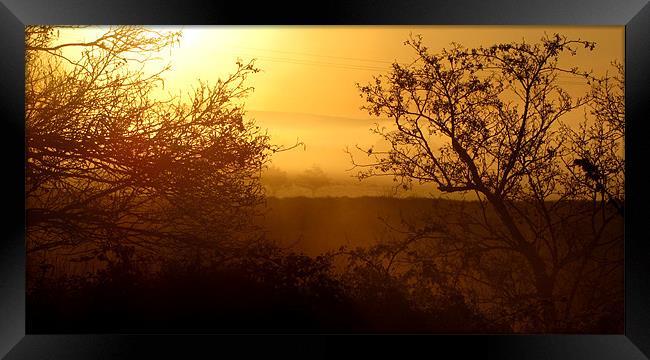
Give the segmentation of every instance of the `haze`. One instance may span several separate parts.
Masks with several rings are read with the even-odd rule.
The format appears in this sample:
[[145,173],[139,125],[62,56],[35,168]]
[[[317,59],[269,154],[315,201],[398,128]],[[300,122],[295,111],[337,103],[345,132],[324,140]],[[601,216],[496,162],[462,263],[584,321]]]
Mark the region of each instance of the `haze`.
[[[345,190],[338,189],[336,195],[369,195],[361,187],[383,184],[374,194],[385,194],[391,183],[390,178],[372,179],[361,184],[355,181],[349,155],[343,150],[358,145],[364,148],[381,145],[368,129],[389,120],[371,118],[360,107],[364,103],[355,84],[365,84],[377,75],[386,73],[393,62],[408,63],[415,59],[413,50],[403,44],[410,34],[421,34],[432,52],[437,52],[453,42],[469,47],[516,41],[537,42],[544,34],[561,33],[567,36],[596,42],[597,46],[593,52],[582,52],[571,58],[572,64],[601,74],[611,69],[610,64],[614,60],[622,62],[624,53],[624,28],[608,26],[592,27],[522,26],[249,26],[187,26],[183,27],[153,27],[161,31],[183,31],[180,44],[161,54],[159,61],[146,65],[152,68],[170,63],[172,70],[165,73],[162,94],[184,95],[189,85],[199,81],[214,82],[234,71],[237,58],[246,61],[256,58],[255,65],[262,70],[248,81],[255,91],[245,100],[245,108],[261,127],[267,129],[274,144],[289,146],[301,140],[306,147],[275,154],[271,165],[294,175],[314,166],[321,168],[331,178],[348,184]],[[96,27],[87,29],[62,30],[61,41],[76,41],[94,37],[105,28]],[[566,77],[559,82],[570,91],[585,92],[585,84]],[[426,195],[436,190],[429,187],[418,188],[410,194]],[[583,116],[577,111],[567,116],[578,119]]]

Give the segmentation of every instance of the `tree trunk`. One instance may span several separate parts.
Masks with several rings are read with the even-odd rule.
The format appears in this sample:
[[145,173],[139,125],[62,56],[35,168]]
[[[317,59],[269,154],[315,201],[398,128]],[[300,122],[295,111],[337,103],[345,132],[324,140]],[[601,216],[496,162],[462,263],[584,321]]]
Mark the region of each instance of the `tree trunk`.
[[531,243],[527,241],[515,223],[503,200],[499,197],[489,194],[488,199],[497,212],[501,221],[506,227],[516,243],[516,250],[524,256],[528,263],[532,271],[534,278],[534,284],[537,295],[542,311],[542,316],[543,322],[541,330],[548,332],[555,331],[557,311],[553,300],[554,282],[553,277],[548,274],[544,261]]

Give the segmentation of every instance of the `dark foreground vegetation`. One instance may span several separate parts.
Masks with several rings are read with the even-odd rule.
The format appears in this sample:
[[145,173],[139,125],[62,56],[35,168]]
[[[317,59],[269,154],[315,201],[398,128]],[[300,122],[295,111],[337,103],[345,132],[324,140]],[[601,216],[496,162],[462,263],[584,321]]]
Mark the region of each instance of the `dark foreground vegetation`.
[[[463,272],[430,253],[431,239],[419,238],[414,230],[443,219],[451,231],[454,224],[469,223],[470,215],[480,213],[479,203],[433,199],[356,198],[289,198],[268,200],[264,221],[276,227],[262,228],[266,238],[286,239],[284,244],[263,240],[247,243],[235,250],[213,255],[199,252],[189,257],[152,256],[127,246],[114,246],[97,259],[85,261],[86,270],[56,272],[55,265],[33,265],[28,281],[27,326],[31,333],[113,333],[464,333],[512,333],[517,325],[520,332],[535,332],[534,319],[540,312],[521,296],[507,307],[498,308],[482,305],[483,298],[502,297],[506,294],[488,290],[462,279]],[[605,305],[582,305],[590,311],[578,322],[554,330],[560,333],[621,333],[623,325],[622,297],[596,298]],[[623,282],[615,272],[613,276],[592,279],[585,277],[582,282],[596,281],[594,288],[608,288],[618,293]],[[351,233],[353,241],[338,239],[319,245],[331,232],[320,233],[327,228]],[[302,246],[287,247],[294,240],[289,234],[304,233]],[[580,304],[587,301],[588,293],[579,288],[573,302]],[[474,265],[457,255],[459,263],[471,276]],[[383,237],[371,242],[372,234],[383,233]],[[429,243],[424,248],[416,246],[418,239]],[[559,293],[553,301],[566,302]],[[483,256],[489,267],[494,259]],[[582,226],[585,230],[590,226],[586,219]],[[500,275],[489,273],[488,280]],[[480,256],[467,252],[467,258]],[[304,250],[317,255],[304,255]]]
[[318,333],[341,332],[393,333],[408,332],[472,333],[512,331],[505,325],[490,322],[451,287],[436,296],[424,296],[435,284],[422,273],[410,275],[411,284],[377,272],[366,266],[357,266],[342,274],[335,274],[331,256],[310,257],[293,253],[286,253],[270,245],[259,245],[237,259],[225,262],[200,265],[196,262],[166,262],[155,274],[141,271],[130,251],[126,248],[115,261],[109,261],[106,268],[94,274],[41,281],[28,293],[27,324],[30,333],[188,333],[293,333],[314,332]]

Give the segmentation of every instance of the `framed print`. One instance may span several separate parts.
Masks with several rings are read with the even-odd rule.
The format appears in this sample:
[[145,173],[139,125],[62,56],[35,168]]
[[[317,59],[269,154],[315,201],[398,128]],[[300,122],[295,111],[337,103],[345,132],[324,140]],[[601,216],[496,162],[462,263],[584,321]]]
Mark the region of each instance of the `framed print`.
[[6,233],[2,248],[1,354],[9,358],[118,358],[210,352],[294,352],[334,356],[340,344],[368,352],[450,351],[461,357],[487,356],[502,359],[646,359],[650,353],[648,255],[644,222],[648,195],[644,188],[646,94],[650,6],[643,1],[623,2],[474,3],[376,2],[319,5],[312,9],[268,3],[245,9],[234,3],[192,4],[61,2],[3,2],[2,108],[6,123]]

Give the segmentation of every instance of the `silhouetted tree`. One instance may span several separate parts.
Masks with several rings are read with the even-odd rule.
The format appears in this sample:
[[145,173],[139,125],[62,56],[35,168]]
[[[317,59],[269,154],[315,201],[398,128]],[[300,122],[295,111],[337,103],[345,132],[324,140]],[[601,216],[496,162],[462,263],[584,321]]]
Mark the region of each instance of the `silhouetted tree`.
[[319,166],[313,165],[311,168],[307,169],[300,174],[296,176],[294,181],[296,185],[309,189],[312,193],[312,196],[314,196],[317,190],[323,187],[327,186],[331,184],[331,180]]
[[154,57],[180,40],[180,33],[163,33],[139,27],[123,26],[108,28],[92,40],[80,43],[62,42],[58,28],[47,26],[27,26],[26,31],[26,161],[27,252],[33,259],[36,253],[64,248],[91,258],[121,246],[127,246],[167,256],[175,256],[235,246],[248,227],[249,217],[264,196],[258,177],[272,149],[265,134],[251,121],[247,120],[241,101],[251,90],[245,83],[248,76],[258,71],[252,63],[237,62],[235,72],[211,85],[201,81],[184,97],[166,98],[155,93],[163,83],[162,74],[169,66],[157,67]]
[[401,263],[420,264],[425,261],[435,264],[441,273],[450,274],[467,288],[466,294],[473,297],[496,317],[507,318],[519,330],[547,331],[570,330],[573,326],[587,328],[589,321],[605,313],[622,293],[621,261],[621,223],[596,216],[593,208],[581,200],[591,199],[596,187],[578,187],[570,165],[575,159],[585,159],[602,168],[599,155],[575,157],[564,124],[566,113],[589,104],[595,104],[596,122],[602,123],[597,97],[607,98],[605,89],[595,87],[592,93],[575,98],[559,84],[559,76],[570,76],[576,79],[594,79],[589,72],[561,66],[561,56],[575,54],[581,48],[593,50],[595,43],[556,36],[543,38],[539,43],[512,43],[469,49],[456,44],[433,55],[418,35],[405,42],[418,54],[416,60],[408,65],[393,64],[392,71],[359,88],[370,115],[391,117],[395,125],[387,128],[378,127],[373,131],[389,143],[388,150],[374,149],[371,153],[359,148],[371,160],[368,164],[355,162],[361,179],[371,176],[391,174],[407,189],[414,182],[431,184],[444,193],[474,193],[479,207],[473,208],[465,204],[423,228],[411,229],[406,241],[393,248]]
[[287,173],[279,168],[274,166],[270,166],[262,172],[262,182],[266,187],[271,195],[275,195],[278,190],[289,185],[290,183]]

